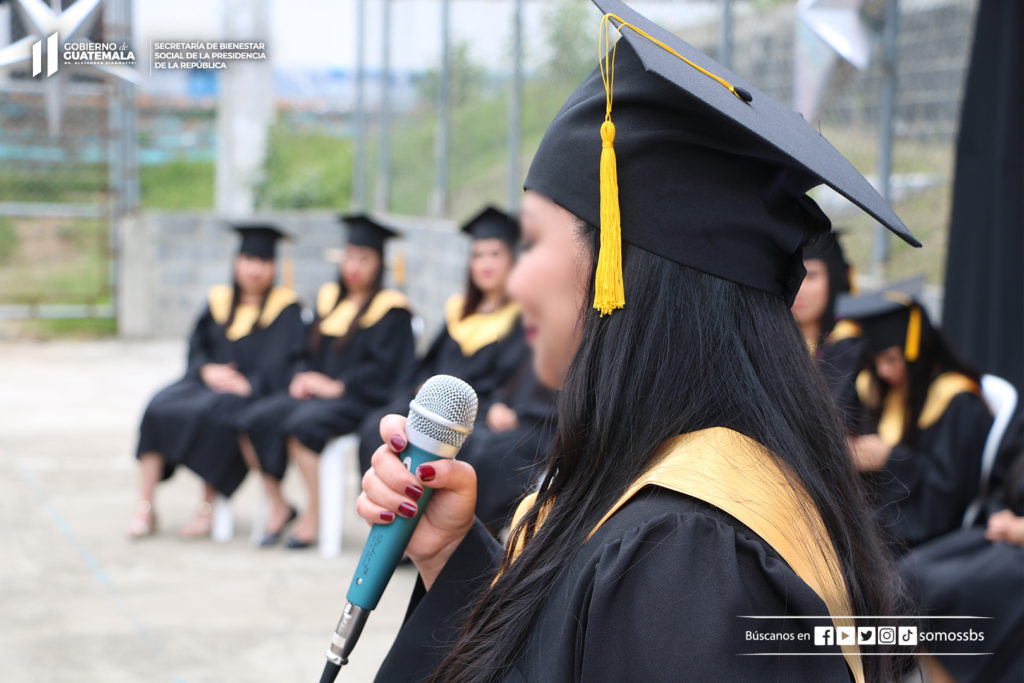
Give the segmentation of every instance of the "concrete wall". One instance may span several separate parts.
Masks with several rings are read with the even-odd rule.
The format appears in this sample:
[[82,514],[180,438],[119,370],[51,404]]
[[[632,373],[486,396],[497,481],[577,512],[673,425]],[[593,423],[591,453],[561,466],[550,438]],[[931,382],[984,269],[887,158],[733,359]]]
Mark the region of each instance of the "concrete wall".
[[[118,314],[120,335],[137,338],[173,338],[187,335],[204,305],[207,290],[214,285],[230,282],[231,264],[237,248],[237,237],[214,215],[201,212],[146,212],[124,219],[120,225],[119,292]],[[451,222],[412,217],[392,216],[380,218],[402,230],[406,238],[390,243],[385,257],[389,267],[388,284],[395,287],[393,265],[397,256],[404,252],[407,277],[402,290],[411,298],[416,312],[424,321],[428,338],[439,326],[443,317],[443,303],[451,293],[463,290],[469,243]],[[336,251],[343,245],[344,230],[332,212],[273,212],[259,216],[282,226],[294,239],[279,248],[279,283],[284,262],[291,256],[296,290],[307,306],[312,306],[320,284],[337,279]]]

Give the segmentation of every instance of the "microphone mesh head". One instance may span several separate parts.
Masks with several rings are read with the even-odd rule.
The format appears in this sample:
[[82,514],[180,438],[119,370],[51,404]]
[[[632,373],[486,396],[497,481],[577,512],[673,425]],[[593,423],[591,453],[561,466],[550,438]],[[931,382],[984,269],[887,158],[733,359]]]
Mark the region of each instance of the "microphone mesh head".
[[[414,430],[436,441],[459,449],[471,431],[475,421],[478,407],[478,398],[472,387],[461,379],[446,375],[436,375],[427,380],[422,386],[413,400],[407,422],[407,430]],[[418,407],[455,425],[442,424],[420,413]]]

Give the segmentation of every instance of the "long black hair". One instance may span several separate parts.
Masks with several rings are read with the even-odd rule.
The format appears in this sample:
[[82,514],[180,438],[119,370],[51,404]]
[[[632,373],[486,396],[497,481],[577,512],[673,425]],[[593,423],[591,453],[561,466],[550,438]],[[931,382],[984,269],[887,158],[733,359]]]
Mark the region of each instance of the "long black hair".
[[[369,295],[357,312],[345,334],[335,340],[332,345],[331,351],[336,354],[341,353],[353,339],[360,329],[359,321],[366,312],[376,296],[383,288],[385,269],[383,254],[380,254],[380,264],[375,278],[370,288]],[[327,314],[320,316],[318,311],[309,332],[308,341],[308,352],[315,357],[318,352],[322,339],[322,334],[320,330],[320,322],[334,312],[349,294],[343,275],[339,270],[337,283],[339,287],[337,299]]]
[[[907,362],[908,388],[901,443],[912,443],[918,433],[918,419],[924,407],[929,389],[936,378],[945,372],[954,371],[980,383],[981,373],[962,357],[954,348],[945,333],[932,325],[924,308],[915,301],[912,305],[920,309],[921,323],[920,348],[916,360]],[[878,376],[873,357],[867,357],[864,362],[871,376],[874,391],[867,407],[872,418],[877,421],[885,404],[885,398],[891,388]]]
[[[628,244],[622,244],[627,307],[604,319],[589,306],[581,317],[581,339],[559,395],[557,437],[535,505],[512,533],[525,539],[525,547],[514,563],[506,553],[501,575],[476,603],[454,648],[435,673],[435,681],[487,681],[501,678],[520,654],[539,610],[572,559],[565,549],[580,546],[597,521],[656,457],[659,445],[672,436],[716,426],[731,428],[759,442],[791,467],[817,507],[838,556],[855,615],[895,614],[899,582],[877,533],[851,461],[840,420],[786,303],[776,297],[690,269]],[[864,665],[869,681],[887,678],[896,661],[881,657],[865,657]],[[578,233],[588,247],[591,273],[596,263],[597,229],[581,223]],[[544,523],[538,526],[538,510],[549,508]]]

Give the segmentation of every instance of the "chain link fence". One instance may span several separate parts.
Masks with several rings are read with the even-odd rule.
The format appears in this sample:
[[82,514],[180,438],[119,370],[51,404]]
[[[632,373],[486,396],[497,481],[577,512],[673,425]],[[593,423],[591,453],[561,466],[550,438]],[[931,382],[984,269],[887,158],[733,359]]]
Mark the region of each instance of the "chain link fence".
[[49,133],[46,84],[27,80],[13,80],[0,84],[0,316],[7,318],[54,317],[110,317],[112,295],[110,226],[111,218],[111,192],[108,157],[108,88],[102,83],[73,83],[65,90],[60,134]]
[[[896,238],[888,238],[891,251],[881,273],[874,273],[890,281],[923,272],[935,287],[943,283],[958,124],[972,38],[976,0],[900,0],[896,52],[896,90],[892,120],[892,203],[899,215],[926,247],[913,250]],[[878,186],[880,137],[883,125],[880,103],[884,74],[880,45],[875,42],[870,65],[862,71],[840,59],[824,91],[816,125],[829,140]],[[734,27],[733,68],[784,104],[793,101],[795,9],[789,2],[768,8],[738,4]],[[874,221],[831,193],[818,193],[818,198],[845,233],[844,246],[860,274],[871,273]],[[714,56],[718,49],[717,21],[713,26],[694,27],[680,32],[684,37]],[[862,13],[877,32],[883,17],[884,0],[868,0]]]

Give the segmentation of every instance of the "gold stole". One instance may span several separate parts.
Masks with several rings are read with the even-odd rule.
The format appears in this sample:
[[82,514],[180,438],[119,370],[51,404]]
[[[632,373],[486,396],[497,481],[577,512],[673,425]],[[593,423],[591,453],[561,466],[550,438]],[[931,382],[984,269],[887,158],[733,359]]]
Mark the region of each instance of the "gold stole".
[[[264,328],[273,323],[283,310],[298,300],[296,295],[292,290],[281,287],[274,287],[268,294],[261,315],[259,308],[252,304],[238,304],[231,326],[224,332],[229,341],[236,341],[251,333],[259,317],[260,326]],[[233,287],[228,285],[219,285],[210,289],[208,296],[208,305],[214,321],[222,326],[226,323],[230,314],[234,294]]]
[[843,340],[851,338],[858,338],[863,334],[859,324],[850,320],[840,320],[835,325],[826,340],[829,343],[836,343]]
[[[776,551],[789,566],[825,603],[834,625],[852,627],[856,623],[850,618],[852,610],[837,556],[815,505],[790,469],[758,443],[732,430],[717,427],[671,438],[661,447],[666,454],[631,486],[593,529],[588,540],[604,522],[643,488],[653,485],[693,497],[720,509],[747,526]],[[852,644],[841,648],[855,680],[860,683],[865,679],[859,648]],[[512,522],[513,529],[533,503],[537,494],[531,494],[519,505]],[[511,539],[513,560],[522,547],[518,539]],[[543,522],[543,511],[538,518],[538,524]]]
[[[981,396],[981,389],[978,383],[967,376],[954,371],[949,371],[938,376],[930,385],[917,423],[918,429],[925,430],[932,426],[943,416],[953,398],[962,393],[971,393]],[[901,442],[906,422],[905,416],[907,401],[905,394],[890,388],[884,400],[877,430],[883,441],[893,447]],[[856,380],[856,386],[861,402],[870,408],[877,407],[879,390],[869,370],[862,370]]]
[[473,313],[462,319],[464,300],[463,295],[452,295],[445,304],[446,325],[449,336],[458,344],[463,355],[468,358],[484,347],[505,338],[513,329],[519,317],[520,309],[518,304],[511,302],[491,313]]
[[[358,311],[357,305],[349,300],[338,302],[341,287],[336,283],[326,283],[319,289],[317,300],[317,315],[321,318],[319,329],[323,336],[342,337],[348,332]],[[406,296],[395,290],[385,289],[378,292],[359,321],[360,328],[368,328],[380,321],[389,311],[396,308],[410,310],[410,303]]]

